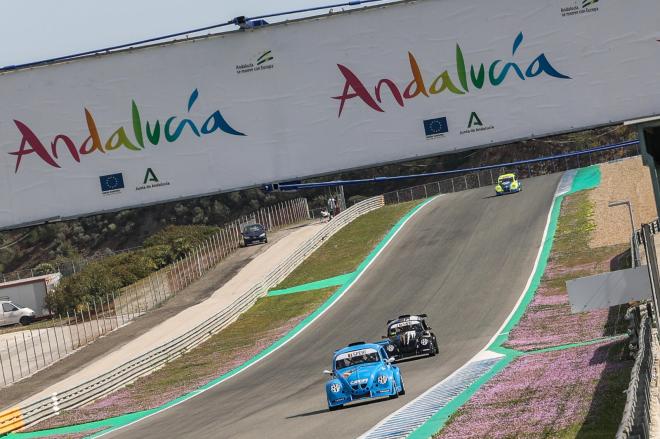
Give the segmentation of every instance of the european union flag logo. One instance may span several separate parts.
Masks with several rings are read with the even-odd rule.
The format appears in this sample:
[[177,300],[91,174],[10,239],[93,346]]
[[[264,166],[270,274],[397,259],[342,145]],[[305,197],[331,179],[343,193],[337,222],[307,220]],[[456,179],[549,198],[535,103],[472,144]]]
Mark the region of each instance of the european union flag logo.
[[425,133],[427,137],[439,134],[443,134],[448,132],[448,125],[446,117],[441,117],[439,118],[431,119],[423,121]]
[[112,174],[99,177],[100,181],[101,189],[103,193],[107,192],[114,191],[124,188],[123,173],[117,173],[116,174]]

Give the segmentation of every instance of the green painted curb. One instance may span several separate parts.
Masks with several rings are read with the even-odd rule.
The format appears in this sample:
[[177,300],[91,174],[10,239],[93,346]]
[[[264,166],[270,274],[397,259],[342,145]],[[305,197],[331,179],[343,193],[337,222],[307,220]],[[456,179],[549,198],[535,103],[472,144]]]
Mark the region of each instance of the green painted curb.
[[283,295],[322,289],[329,287],[342,285],[352,280],[357,275],[356,272],[352,272],[325,279],[304,284],[284,289],[272,290],[267,293],[267,297],[274,296]]
[[215,386],[235,375],[262,359],[297,335],[336,302],[360,275],[380,252],[392,239],[399,230],[416,212],[437,197],[433,197],[422,202],[413,208],[396,223],[386,235],[352,274],[354,275],[349,282],[345,283],[316,310],[280,339],[241,365],[191,392],[153,409],[142,411],[98,421],[63,427],[26,433],[9,433],[6,437],[20,439],[35,438],[66,434],[79,433],[104,427],[109,427],[102,431],[92,434],[88,438],[94,438],[106,433],[111,429],[122,427],[190,399],[198,394]]
[[541,350],[526,352],[507,348],[502,345],[508,340],[509,333],[519,322],[536,292],[545,271],[554,240],[560,214],[562,201],[566,196],[576,192],[595,188],[600,184],[601,174],[599,165],[595,165],[579,169],[574,178],[569,191],[562,195],[553,197],[547,233],[543,243],[538,265],[534,269],[532,280],[516,310],[498,336],[486,349],[504,355],[504,356],[491,370],[476,381],[423,424],[409,435],[407,439],[427,439],[440,432],[449,418],[479,390],[482,386],[514,360],[521,355],[546,352],[597,343],[604,340],[601,339],[567,345],[558,346]]

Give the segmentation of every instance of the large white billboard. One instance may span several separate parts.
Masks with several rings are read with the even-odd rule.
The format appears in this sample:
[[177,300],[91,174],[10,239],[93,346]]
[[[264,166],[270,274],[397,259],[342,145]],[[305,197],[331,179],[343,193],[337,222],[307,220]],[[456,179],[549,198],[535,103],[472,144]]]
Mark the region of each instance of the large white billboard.
[[614,122],[660,113],[660,1],[652,0],[421,0],[226,34],[199,40],[110,54],[0,75],[0,227],[112,210],[464,149]]

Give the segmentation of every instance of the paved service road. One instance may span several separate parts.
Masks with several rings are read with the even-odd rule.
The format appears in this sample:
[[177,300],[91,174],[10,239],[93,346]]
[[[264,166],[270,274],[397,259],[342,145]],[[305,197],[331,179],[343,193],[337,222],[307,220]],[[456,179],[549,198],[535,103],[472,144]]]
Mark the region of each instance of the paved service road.
[[[482,349],[503,323],[521,294],[531,272],[541,240],[553,196],[560,174],[525,180],[522,193],[495,198],[491,187],[438,197],[412,218],[370,268],[330,310],[292,341],[263,361],[220,385],[188,401],[107,436],[140,439],[169,437],[186,438],[345,438],[356,437],[454,371]],[[438,339],[440,354],[435,357],[400,363],[408,394],[397,399],[363,403],[334,412],[327,412],[322,371],[330,368],[332,351],[352,341],[381,339],[388,319],[407,313],[426,313]]]

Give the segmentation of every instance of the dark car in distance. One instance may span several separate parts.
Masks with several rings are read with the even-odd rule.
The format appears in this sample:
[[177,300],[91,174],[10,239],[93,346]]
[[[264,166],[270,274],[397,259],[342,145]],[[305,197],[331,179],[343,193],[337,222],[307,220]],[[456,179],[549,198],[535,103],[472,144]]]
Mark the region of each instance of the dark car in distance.
[[266,230],[263,225],[259,224],[251,224],[244,227],[242,233],[243,241],[245,246],[257,242],[261,242],[266,243],[268,242]]

